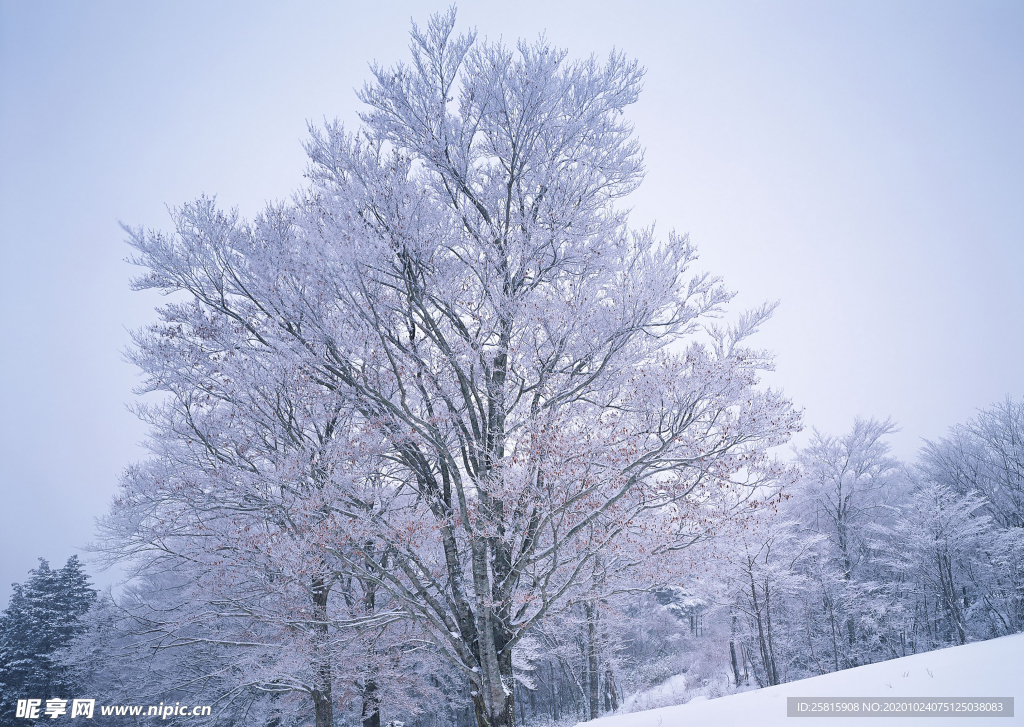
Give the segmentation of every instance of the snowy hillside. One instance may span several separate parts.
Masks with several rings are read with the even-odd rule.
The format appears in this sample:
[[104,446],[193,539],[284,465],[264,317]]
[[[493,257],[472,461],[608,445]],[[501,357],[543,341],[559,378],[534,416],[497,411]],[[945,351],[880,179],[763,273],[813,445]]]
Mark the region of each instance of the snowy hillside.
[[888,725],[905,722],[920,727],[933,724],[946,726],[972,724],[998,726],[1024,723],[1024,633],[997,639],[929,652],[712,700],[698,698],[682,705],[608,717],[585,723],[589,727],[695,727],[704,725],[719,727],[757,725],[785,725],[795,727],[846,723],[835,718],[787,718],[787,697],[1015,697],[1015,718],[876,718],[866,724]]

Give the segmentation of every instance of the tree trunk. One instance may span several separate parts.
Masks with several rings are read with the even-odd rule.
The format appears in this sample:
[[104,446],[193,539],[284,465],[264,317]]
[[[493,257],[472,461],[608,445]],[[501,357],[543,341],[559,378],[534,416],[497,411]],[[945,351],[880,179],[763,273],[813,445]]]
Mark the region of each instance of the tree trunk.
[[605,712],[615,712],[618,708],[618,698],[613,673],[610,666],[606,665],[605,669],[604,690]]
[[776,685],[781,683],[777,667],[774,651],[774,647],[775,643],[772,628],[770,605],[770,590],[767,578],[766,577],[764,587],[765,620],[766,624],[767,645],[771,668],[770,683]]
[[552,704],[552,720],[556,722],[560,720],[559,697],[554,666],[552,663],[550,667],[551,676],[550,680]]
[[333,727],[332,675],[329,651],[328,614],[327,609],[329,586],[322,577],[318,576],[312,579],[312,595],[314,618],[314,630],[316,642],[314,673],[314,684],[311,695],[314,703],[315,719],[315,727]]
[[767,685],[771,686],[776,684],[772,667],[772,661],[765,635],[764,622],[758,597],[752,571],[751,569],[748,573],[750,579],[750,583],[752,603],[758,632],[758,642],[762,663],[765,669]]
[[[515,707],[514,690],[505,688],[506,683],[512,684],[513,676],[510,672],[505,678],[496,668],[493,673],[497,678],[490,678],[490,673],[482,678],[481,692],[474,690],[471,696],[475,709],[478,727],[515,727]],[[492,662],[497,665],[497,659]]]
[[477,491],[481,506],[481,519],[495,535],[477,535],[470,546],[474,589],[476,598],[477,633],[479,646],[478,658],[480,669],[477,716],[479,727],[515,727],[515,694],[511,652],[506,646],[512,638],[508,626],[511,616],[511,598],[510,587],[511,559],[504,538],[505,516],[502,500],[488,496],[486,482],[493,469],[504,457],[506,403],[504,388],[508,364],[508,351],[512,328],[512,320],[504,317],[500,323],[499,351],[493,357],[491,370],[486,378],[487,423],[483,439],[477,443],[484,454],[481,470],[477,471]]
[[737,619],[736,615],[733,615],[731,621],[731,630],[729,646],[730,650],[731,661],[735,679],[735,684],[737,688],[740,686],[740,674],[735,645],[735,635],[737,627]]
[[366,682],[362,691],[362,702],[361,719],[362,727],[380,727],[380,719],[379,702],[377,694],[378,689],[376,683],[371,679]]
[[830,597],[826,594],[824,601],[824,605],[827,612],[829,622],[831,641],[833,648],[834,671],[839,671],[839,659],[837,629],[834,605]]
[[[380,705],[377,682],[376,684],[375,650],[372,644],[367,654],[367,662],[368,672],[363,684],[362,695],[361,722],[363,727],[380,727]],[[369,616],[375,612],[376,584],[368,580],[363,583],[364,592],[363,605],[364,613]],[[372,542],[366,549],[372,558],[373,548]],[[386,567],[386,558],[382,558],[382,566]]]
[[938,559],[940,580],[940,584],[949,622],[958,643],[962,645],[966,643],[966,636],[963,615],[957,595],[951,568],[951,559],[948,555],[940,554]]
[[594,602],[585,602],[584,607],[587,625],[587,638],[586,649],[588,680],[588,697],[589,719],[593,720],[599,718],[599,683],[597,641],[597,610]]
[[488,564],[488,541],[479,537],[472,544],[472,567],[475,592],[477,596],[477,631],[479,646],[479,691],[473,696],[479,727],[515,727],[513,678],[511,656],[504,648],[509,639],[502,618],[497,618],[491,602],[492,593],[490,583]]

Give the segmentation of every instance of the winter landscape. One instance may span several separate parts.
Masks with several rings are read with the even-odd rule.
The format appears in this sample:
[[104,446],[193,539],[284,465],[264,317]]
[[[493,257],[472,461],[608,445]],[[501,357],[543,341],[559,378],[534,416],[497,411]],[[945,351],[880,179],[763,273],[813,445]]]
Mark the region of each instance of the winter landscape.
[[[913,411],[978,393],[957,414],[917,433],[860,399],[818,418],[768,335],[791,291],[760,279],[753,300],[736,291],[703,242],[636,212],[657,147],[639,141],[645,128],[633,118],[649,72],[640,59],[608,46],[563,49],[539,18],[524,37],[475,30],[470,12],[409,12],[387,32],[407,36],[405,54],[371,61],[340,119],[309,120],[302,140],[303,168],[274,200],[250,207],[222,203],[213,190],[171,201],[162,215],[120,225],[140,311],[120,350],[136,387],[125,399],[143,445],[119,462],[85,538],[36,522],[12,467],[2,483],[18,563],[0,621],[0,726],[75,722],[336,727],[519,727],[827,724],[838,717],[787,716],[788,697],[953,700],[972,705],[1024,697],[1024,291],[1019,273],[1024,220],[997,204],[1016,238],[988,240],[1000,283],[947,291],[955,299],[985,300],[984,350],[938,388],[905,400]],[[841,316],[818,329],[797,326],[796,340],[839,340],[852,362],[862,355],[901,381],[927,376],[940,359],[886,343],[881,319],[860,333]],[[883,723],[966,724],[1021,720],[1003,701],[1003,714],[872,716]],[[814,376],[835,402],[857,387],[858,366],[828,363]],[[922,328],[938,330],[943,351],[969,349],[974,332],[935,313]],[[1021,8],[994,4],[970,17],[987,27],[1005,14],[1013,34],[1024,29]],[[9,28],[56,21],[4,7]],[[869,278],[854,276],[851,311],[869,305]],[[51,338],[73,341],[74,311],[63,311]],[[1024,56],[1009,42],[1008,75],[1024,75]],[[61,421],[81,442],[97,424]],[[1020,87],[1013,87],[1011,119],[1024,119]],[[3,83],[15,90],[22,67],[12,63]],[[888,383],[865,386],[885,403]],[[21,319],[13,294],[3,315]],[[3,52],[20,57],[8,32]],[[877,293],[899,309],[899,293]],[[89,490],[71,480],[60,493]]]
[[[782,725],[795,723],[787,715],[787,697],[861,697],[872,695],[884,706],[887,699],[912,698],[926,708],[930,699],[957,694],[970,695],[1019,694],[1021,673],[1024,668],[1024,637],[1016,635],[967,645],[937,650],[797,681],[781,686],[769,687],[711,701],[698,697],[683,705],[603,718],[590,724],[596,727],[671,727],[687,725],[721,725],[725,727],[748,725]],[[926,716],[912,718],[882,717],[870,724],[890,725],[904,723],[908,718],[913,725],[994,724],[988,717],[970,717]],[[797,725],[818,726],[834,723],[834,719],[809,717],[795,721]],[[969,697],[962,699],[970,705]]]

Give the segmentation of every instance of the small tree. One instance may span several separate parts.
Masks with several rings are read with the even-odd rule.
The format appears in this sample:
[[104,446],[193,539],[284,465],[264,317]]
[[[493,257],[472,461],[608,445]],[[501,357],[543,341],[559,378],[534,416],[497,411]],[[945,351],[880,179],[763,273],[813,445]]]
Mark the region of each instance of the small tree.
[[858,419],[849,433],[838,437],[816,431],[810,444],[798,453],[798,461],[803,471],[797,490],[801,500],[807,503],[800,514],[808,526],[826,536],[833,548],[833,555],[846,580],[850,580],[854,570],[865,556],[870,527],[884,521],[890,513],[887,508],[903,478],[903,468],[900,462],[889,454],[891,448],[884,438],[898,430],[892,420]]
[[946,436],[934,442],[927,442],[921,453],[920,472],[925,480],[945,488],[960,500],[981,498],[981,510],[991,521],[983,550],[983,564],[970,572],[973,580],[977,581],[973,610],[988,617],[990,635],[1014,633],[1024,629],[1024,569],[1021,564],[1024,553],[1024,402],[1007,399],[979,412],[974,419],[951,428]]
[[[783,519],[769,501],[767,506],[748,518],[734,545],[721,557],[724,567],[719,575],[727,582],[727,605],[731,614],[741,614],[747,648],[758,684],[764,686],[779,684],[807,674],[807,663],[812,657],[806,654],[799,639],[801,632],[801,598],[808,588],[807,566],[821,537],[801,530],[795,521]],[[734,677],[738,685],[739,664],[733,661]]]
[[[112,560],[129,560],[137,582],[118,597],[107,627],[117,634],[117,648],[81,647],[94,661],[112,657],[126,666],[124,679],[108,685],[116,691],[129,684],[135,695],[167,702],[186,696],[199,683],[216,707],[211,722],[260,709],[281,719],[312,704],[316,725],[331,726],[338,703],[360,712],[366,727],[377,727],[388,674],[396,672],[401,650],[388,629],[400,617],[374,582],[354,577],[328,548],[351,559],[362,544],[348,539],[330,512],[335,503],[375,498],[367,460],[377,463],[373,444],[359,441],[361,431],[343,402],[291,363],[256,341],[242,325],[194,306],[172,305],[162,311],[163,323],[137,332],[131,357],[145,375],[141,391],[164,394],[162,402],[137,409],[150,428],[151,459],[127,469],[110,515],[102,520],[99,550]],[[422,692],[403,703],[413,711],[425,701]],[[145,680],[130,672],[141,660],[147,664]]]
[[985,510],[997,525],[1004,528],[1024,528],[1024,401],[1015,402],[1008,396],[1004,401],[982,411],[971,421],[951,428],[947,436],[933,442],[927,442],[922,453],[922,470],[928,479],[943,484],[961,494],[978,492],[986,499]]
[[895,529],[898,534],[897,547],[890,557],[895,570],[917,586],[920,596],[931,597],[932,610],[925,609],[925,617],[931,621],[929,628],[932,642],[965,644],[968,636],[967,612],[971,599],[966,587],[990,530],[988,516],[979,514],[985,505],[984,499],[976,493],[959,494],[944,485],[926,481],[913,493],[902,508]]
[[878,530],[891,522],[894,511],[892,505],[906,481],[905,469],[899,460],[891,456],[887,436],[898,430],[893,421],[857,418],[851,430],[842,436],[830,436],[816,431],[811,443],[797,454],[802,474],[795,492],[797,497],[791,507],[805,526],[825,537],[816,549],[816,559],[811,561],[811,570],[820,594],[833,668],[853,666],[873,659],[865,651],[867,634],[858,633],[861,622],[871,631],[872,597],[864,582],[871,577],[871,544]]
[[71,556],[62,569],[52,570],[46,560],[41,559],[38,567],[29,571],[30,578],[23,584],[13,584],[13,595],[0,620],[0,713],[6,718],[14,714],[17,700],[28,698],[43,699],[70,696],[77,686],[67,668],[56,659],[59,651],[86,628],[82,619],[95,600],[96,594],[77,556]]

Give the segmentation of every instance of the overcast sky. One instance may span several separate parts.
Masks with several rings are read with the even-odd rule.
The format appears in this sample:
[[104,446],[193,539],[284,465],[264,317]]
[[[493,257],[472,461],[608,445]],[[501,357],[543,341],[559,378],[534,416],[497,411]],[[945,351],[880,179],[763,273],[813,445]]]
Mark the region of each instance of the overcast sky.
[[[648,68],[644,93],[631,115],[647,153],[648,179],[633,199],[633,222],[689,232],[701,251],[701,264],[739,291],[738,308],[777,298],[782,305],[758,341],[778,354],[772,381],[805,410],[805,425],[839,433],[858,415],[895,418],[903,430],[892,440],[899,455],[912,458],[920,444],[1006,395],[1024,396],[1024,2],[640,2],[518,2],[461,2],[458,26],[509,41],[542,33],[577,56],[622,49]],[[441,4],[386,2],[0,2],[0,561],[0,606],[41,555],[58,565],[93,537],[94,519],[105,512],[123,466],[143,456],[144,429],[126,409],[138,377],[122,356],[131,329],[153,319],[154,295],[129,292],[128,250],[117,222],[168,229],[167,208],[209,193],[248,216],[302,184],[306,122],[338,117],[351,124],[359,107],[354,92],[368,78],[368,61],[389,64],[407,56],[409,18],[422,22]]]

